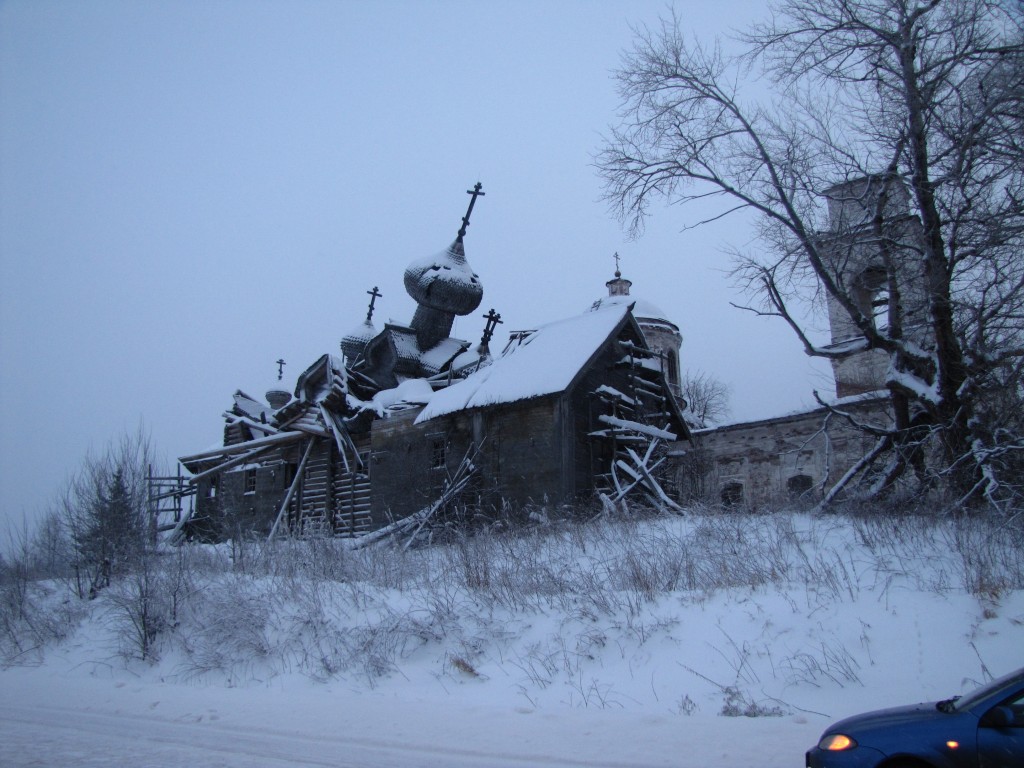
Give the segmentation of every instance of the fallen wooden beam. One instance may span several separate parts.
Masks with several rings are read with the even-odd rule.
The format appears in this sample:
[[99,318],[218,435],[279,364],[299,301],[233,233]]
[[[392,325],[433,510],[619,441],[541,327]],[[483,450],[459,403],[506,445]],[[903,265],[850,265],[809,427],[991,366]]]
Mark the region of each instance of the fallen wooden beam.
[[277,434],[280,430],[265,423],[258,422],[251,418],[244,416],[239,416],[229,411],[225,411],[222,415],[230,424],[243,424],[247,426],[252,430],[260,431],[267,435],[272,434]]
[[295,476],[281,505],[277,516],[267,539],[268,543],[273,539],[280,525],[281,521],[294,494],[301,482],[305,466],[316,441],[311,439],[308,444],[296,471]]
[[247,453],[224,462],[204,471],[194,475],[188,479],[188,483],[194,486],[201,480],[211,475],[218,474],[232,468],[246,463],[257,456],[275,447],[271,445],[257,448]]
[[270,447],[299,440],[306,436],[301,432],[294,431],[278,433],[232,445],[224,446],[178,458],[184,464],[197,460],[237,454],[246,452],[257,447]]

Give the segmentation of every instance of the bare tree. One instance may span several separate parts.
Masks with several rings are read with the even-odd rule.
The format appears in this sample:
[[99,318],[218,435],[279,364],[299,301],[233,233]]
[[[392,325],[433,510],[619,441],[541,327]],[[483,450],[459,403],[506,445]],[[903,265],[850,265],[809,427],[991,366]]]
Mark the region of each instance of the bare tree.
[[681,386],[682,395],[687,404],[685,415],[689,416],[697,428],[705,428],[718,423],[729,414],[729,404],[730,390],[727,385],[703,371],[688,372],[682,377]]
[[[756,213],[766,247],[761,254],[738,254],[740,272],[760,302],[748,308],[784,319],[810,355],[837,360],[874,350],[887,358],[885,385],[890,391],[895,427],[880,438],[889,462],[875,489],[883,490],[913,466],[921,480],[939,480],[963,502],[984,496],[997,505],[1019,500],[1012,479],[1024,448],[1018,417],[1008,422],[999,401],[1021,402],[1020,364],[1024,351],[1024,163],[1024,10],[1015,0],[781,0],[770,19],[739,38],[744,51],[736,56],[684,39],[674,14],[653,30],[641,30],[618,75],[625,108],[597,160],[611,203],[636,232],[658,198],[682,204],[710,197],[723,203],[716,218],[741,209]],[[795,310],[797,300],[816,290],[845,319],[851,335],[840,344],[816,344]],[[771,88],[771,97],[757,102],[742,87],[761,76]]]

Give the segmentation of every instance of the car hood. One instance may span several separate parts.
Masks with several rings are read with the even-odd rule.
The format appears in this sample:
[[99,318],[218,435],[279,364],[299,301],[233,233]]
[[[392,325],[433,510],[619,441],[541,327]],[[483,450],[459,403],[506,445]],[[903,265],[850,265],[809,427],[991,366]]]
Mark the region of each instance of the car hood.
[[885,709],[861,714],[847,718],[836,723],[828,729],[829,733],[841,732],[854,735],[858,732],[872,731],[877,728],[891,729],[897,727],[928,723],[943,719],[949,719],[952,715],[937,710],[935,703],[922,703],[918,704]]

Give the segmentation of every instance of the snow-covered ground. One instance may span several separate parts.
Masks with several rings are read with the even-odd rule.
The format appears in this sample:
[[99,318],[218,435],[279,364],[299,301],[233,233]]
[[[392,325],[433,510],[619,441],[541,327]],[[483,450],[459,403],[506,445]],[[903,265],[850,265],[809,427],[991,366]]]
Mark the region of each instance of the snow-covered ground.
[[56,591],[40,603],[77,616],[74,632],[0,672],[0,763],[6,766],[610,766],[795,766],[829,721],[866,709],[946,697],[1024,664],[1024,590],[1020,542],[989,524],[827,517],[730,515],[543,528],[517,537],[485,535],[456,544],[413,551],[344,552],[328,543],[279,545],[273,561],[249,559],[233,570],[221,554],[167,555],[161,564],[154,607],[168,611],[167,594],[179,595],[174,621],[156,637],[157,660],[141,661],[128,619],[140,593],[121,583],[79,607]]

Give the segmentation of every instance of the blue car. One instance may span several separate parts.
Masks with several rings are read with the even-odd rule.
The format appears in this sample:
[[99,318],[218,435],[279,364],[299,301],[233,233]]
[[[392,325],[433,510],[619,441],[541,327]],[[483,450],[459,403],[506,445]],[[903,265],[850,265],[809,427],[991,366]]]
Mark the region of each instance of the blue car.
[[876,711],[847,718],[827,728],[817,745],[807,752],[805,765],[811,768],[1024,768],[1024,668],[996,680],[963,697],[957,697],[937,702]]

